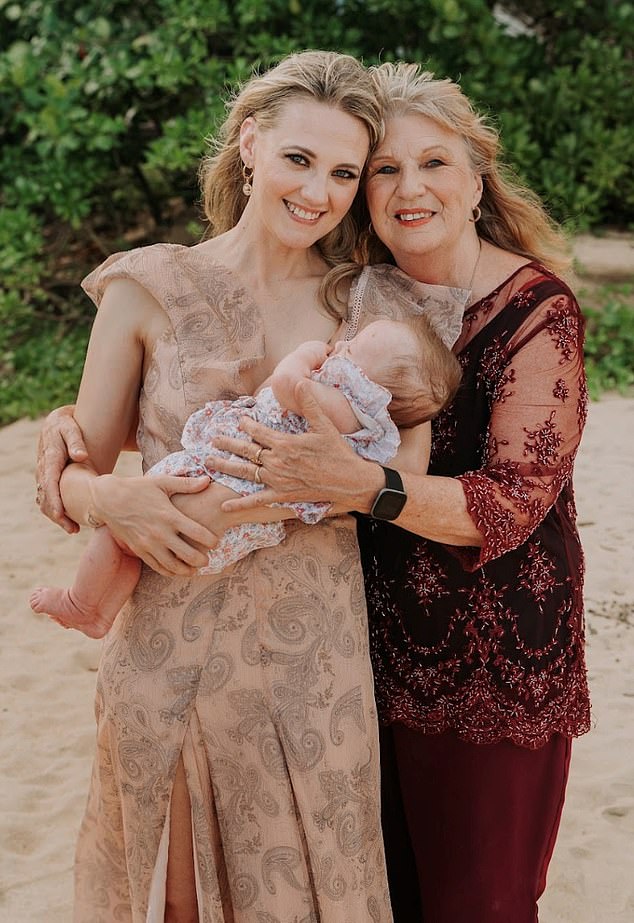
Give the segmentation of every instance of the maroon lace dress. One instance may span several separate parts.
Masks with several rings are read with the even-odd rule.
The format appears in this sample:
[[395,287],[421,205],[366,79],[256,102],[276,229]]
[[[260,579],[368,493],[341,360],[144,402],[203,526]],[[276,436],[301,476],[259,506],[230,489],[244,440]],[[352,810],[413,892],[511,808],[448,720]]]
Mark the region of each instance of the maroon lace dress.
[[454,349],[463,366],[464,379],[455,402],[434,422],[430,474],[457,477],[463,486],[469,513],[484,538],[482,548],[460,548],[428,541],[395,526],[359,517],[359,537],[364,561],[377,699],[383,723],[399,722],[430,734],[453,730],[463,739],[480,744],[506,739],[526,747],[537,748],[556,732],[573,737],[589,730],[589,704],[584,657],[583,600],[583,556],[576,528],[572,481],[573,463],[586,417],[587,394],[582,360],[583,322],[573,294],[558,278],[534,263],[523,266],[492,293],[466,310],[461,334]]

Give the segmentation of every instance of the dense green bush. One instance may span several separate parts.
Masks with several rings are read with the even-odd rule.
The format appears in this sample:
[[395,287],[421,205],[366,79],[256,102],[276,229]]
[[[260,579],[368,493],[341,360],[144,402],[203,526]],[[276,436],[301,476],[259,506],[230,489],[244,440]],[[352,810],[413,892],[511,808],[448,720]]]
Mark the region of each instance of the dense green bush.
[[[592,297],[592,305],[588,304],[583,308],[586,321],[585,359],[590,396],[596,400],[604,391],[617,390],[624,393],[634,387],[634,308],[633,303],[634,289],[633,285],[614,285],[604,287],[600,293]],[[588,294],[582,291],[580,297],[583,303]]]
[[[148,0],[135,4],[117,0],[0,0],[0,393],[4,421],[26,406],[19,389],[39,389],[43,381],[36,358],[46,356],[47,370],[74,387],[78,372],[69,359],[84,341],[92,309],[77,287],[82,274],[112,251],[170,234],[170,226],[197,200],[196,168],[205,140],[222,114],[226,91],[255,66],[265,66],[290,51],[308,47],[335,48],[372,61],[402,58],[427,63],[436,73],[457,78],[476,102],[496,115],[512,164],[545,198],[555,216],[579,228],[605,224],[631,225],[634,213],[631,77],[631,49],[634,44],[634,6],[623,0],[533,1],[528,12],[511,0],[501,5],[516,17],[505,25],[487,0]],[[62,392],[49,389],[51,403]]]

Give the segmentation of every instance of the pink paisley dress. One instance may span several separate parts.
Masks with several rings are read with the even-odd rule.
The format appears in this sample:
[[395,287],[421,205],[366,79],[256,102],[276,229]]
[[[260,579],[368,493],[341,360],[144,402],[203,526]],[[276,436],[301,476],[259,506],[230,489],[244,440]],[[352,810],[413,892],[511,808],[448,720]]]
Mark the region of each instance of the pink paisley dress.
[[[310,526],[291,521],[284,544],[257,551],[219,575],[167,579],[144,567],[138,587],[105,640],[96,687],[97,749],[87,806],[77,845],[75,923],[163,923],[170,796],[179,756],[183,758],[192,811],[196,882],[201,923],[389,923],[391,918],[380,827],[377,723],[369,654],[364,590],[353,516],[340,516]],[[156,343],[140,396],[138,439],[145,471],[179,447],[184,422],[208,400],[231,400],[255,390],[254,371],[265,353],[263,325],[258,308],[232,273],[194,248],[161,244],[111,256],[83,282],[97,305],[110,279],[134,279],[154,296],[169,317],[170,330]],[[378,305],[389,313],[435,308],[443,324],[456,313],[453,292],[442,302],[389,267],[365,275],[351,293],[350,316],[355,328],[373,317]]]

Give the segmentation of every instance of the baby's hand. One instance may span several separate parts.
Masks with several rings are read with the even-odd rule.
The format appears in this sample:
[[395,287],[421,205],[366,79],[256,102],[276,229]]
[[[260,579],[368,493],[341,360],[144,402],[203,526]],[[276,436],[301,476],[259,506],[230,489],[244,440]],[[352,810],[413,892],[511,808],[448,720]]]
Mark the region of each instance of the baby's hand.
[[332,350],[330,345],[322,341],[306,341],[280,361],[270,377],[269,382],[275,396],[280,405],[287,410],[300,413],[295,393],[295,389],[299,381],[310,379],[312,372],[320,368]]

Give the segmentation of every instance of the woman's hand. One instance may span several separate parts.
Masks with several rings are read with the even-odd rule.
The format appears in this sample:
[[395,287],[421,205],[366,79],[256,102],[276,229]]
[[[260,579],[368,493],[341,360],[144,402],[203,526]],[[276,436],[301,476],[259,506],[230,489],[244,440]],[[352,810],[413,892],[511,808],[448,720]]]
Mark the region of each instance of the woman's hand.
[[120,478],[113,475],[102,475],[92,481],[93,518],[108,525],[115,538],[124,543],[152,569],[165,576],[194,574],[197,569],[207,564],[206,548],[214,548],[218,540],[214,533],[178,510],[169,498],[182,494],[194,494],[205,490],[209,484],[209,477],[193,478],[170,476]]
[[36,501],[42,513],[55,523],[61,526],[68,534],[79,532],[79,525],[66,515],[60,493],[59,484],[62,472],[69,460],[83,462],[89,459],[81,430],[73,417],[74,405],[67,405],[54,410],[45,418],[38,441],[36,472],[37,490]]
[[279,433],[246,417],[242,419],[241,426],[254,442],[226,437],[215,437],[214,444],[217,448],[229,451],[245,459],[239,461],[213,456],[206,460],[207,467],[264,484],[267,488],[249,496],[226,501],[221,508],[227,512],[257,508],[271,503],[304,501],[325,501],[333,503],[339,511],[355,509],[364,512],[369,511],[377,493],[384,485],[384,474],[379,466],[361,459],[343,439],[339,432],[322,411],[312,392],[313,388],[311,381],[300,381],[296,388],[296,398],[301,413],[309,422],[309,432],[301,435]]

